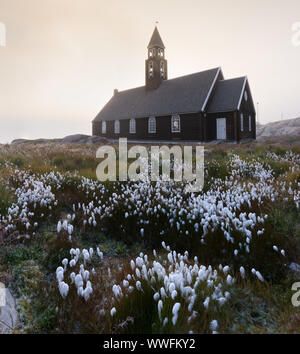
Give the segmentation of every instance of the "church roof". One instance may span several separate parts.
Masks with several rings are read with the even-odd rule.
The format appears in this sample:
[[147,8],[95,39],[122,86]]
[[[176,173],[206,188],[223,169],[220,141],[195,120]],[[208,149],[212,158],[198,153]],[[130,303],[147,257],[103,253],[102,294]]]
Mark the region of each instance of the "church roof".
[[241,77],[232,79],[225,80],[221,80],[217,82],[215,92],[207,108],[207,113],[212,113],[223,112],[234,111],[239,109],[240,100],[244,90],[247,81],[247,77]]
[[155,28],[149,43],[148,45],[148,49],[150,49],[154,47],[159,47],[165,49],[165,47],[162,40],[158,30],[156,26]]
[[221,71],[220,67],[214,69],[208,70],[168,80],[164,80],[158,88],[154,90],[147,90],[145,86],[134,88],[116,93],[104,107],[93,121],[139,118],[154,116],[162,116],[174,114],[192,113],[201,112],[206,103],[217,78]]

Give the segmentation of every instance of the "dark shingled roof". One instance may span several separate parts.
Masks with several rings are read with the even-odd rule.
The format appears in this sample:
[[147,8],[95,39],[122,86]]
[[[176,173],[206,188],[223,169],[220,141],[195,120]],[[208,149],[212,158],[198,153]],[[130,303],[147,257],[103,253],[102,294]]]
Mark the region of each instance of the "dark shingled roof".
[[245,77],[240,77],[238,78],[218,81],[216,85],[216,90],[207,108],[207,113],[214,113],[221,112],[234,111],[238,109],[239,104],[243,89],[244,89],[247,78]]
[[168,80],[164,80],[158,88],[154,90],[146,90],[145,86],[127,90],[116,93],[104,107],[93,121],[139,118],[152,116],[161,116],[175,114],[200,112],[203,106],[206,101],[215,80],[221,69],[219,68],[209,70]]
[[154,47],[159,47],[165,49],[165,47],[162,40],[157,28],[156,26],[155,28],[149,43],[148,45],[148,49],[150,49]]

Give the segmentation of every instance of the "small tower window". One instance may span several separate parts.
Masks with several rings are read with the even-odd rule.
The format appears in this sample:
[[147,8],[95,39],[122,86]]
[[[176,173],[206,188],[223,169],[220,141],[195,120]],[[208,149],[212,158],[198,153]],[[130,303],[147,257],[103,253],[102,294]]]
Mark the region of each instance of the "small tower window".
[[114,123],[114,130],[115,134],[120,134],[120,121],[118,120],[117,119]]
[[244,93],[244,98],[246,102],[248,99],[248,95],[246,90]]
[[161,61],[160,64],[160,74],[163,79],[165,75],[165,72],[164,61]]
[[150,66],[148,68],[149,78],[151,78],[153,77],[153,61],[150,61],[148,65]]
[[149,52],[149,57],[153,57],[153,53],[151,49]]
[[171,121],[171,129],[172,133],[179,133],[180,131],[180,117],[177,113],[176,115],[173,115]]
[[244,130],[244,117],[242,113],[240,116],[240,127],[242,133]]
[[252,130],[252,118],[250,114],[249,116],[249,132],[253,131]]
[[106,121],[102,121],[102,134],[106,134]]
[[136,132],[136,123],[135,119],[130,119],[129,126],[129,130],[130,134],[135,134]]
[[148,133],[156,133],[156,119],[153,115],[152,117],[149,117],[148,122]]

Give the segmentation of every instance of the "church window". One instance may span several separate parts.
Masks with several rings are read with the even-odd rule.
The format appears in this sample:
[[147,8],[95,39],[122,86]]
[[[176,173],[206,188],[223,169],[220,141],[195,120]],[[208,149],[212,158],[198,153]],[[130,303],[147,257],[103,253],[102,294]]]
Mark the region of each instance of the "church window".
[[179,133],[180,131],[180,117],[177,113],[176,115],[173,115],[171,121],[171,129],[172,133]]
[[253,131],[252,130],[252,118],[250,114],[249,116],[249,132]]
[[148,122],[148,133],[156,133],[156,119],[153,115],[152,117],[149,117]]
[[130,119],[129,126],[129,130],[130,134],[135,134],[136,132],[136,123],[135,119]]
[[115,134],[120,134],[120,121],[118,120],[117,119],[114,123],[114,130]]
[[244,117],[242,113],[240,116],[240,127],[242,133],[244,130]]
[[164,78],[164,70],[165,72],[164,67],[164,61],[161,61],[160,64],[160,73],[162,78]]
[[102,134],[106,134],[106,121],[102,121]]
[[149,78],[152,78],[153,76],[153,63],[151,60],[148,65],[149,65]]

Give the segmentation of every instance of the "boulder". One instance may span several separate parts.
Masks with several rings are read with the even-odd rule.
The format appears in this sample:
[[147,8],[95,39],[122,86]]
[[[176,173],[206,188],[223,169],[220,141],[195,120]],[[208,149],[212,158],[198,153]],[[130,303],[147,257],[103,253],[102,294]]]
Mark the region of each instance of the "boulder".
[[[19,322],[18,315],[18,311],[17,313],[15,301],[11,293],[8,288],[4,288],[4,285],[0,283],[0,292],[1,291],[3,296],[3,291],[5,294],[5,306],[1,306],[3,303],[0,298],[0,335],[1,334],[8,334],[12,332],[17,326]],[[3,301],[3,297],[2,295],[2,299]]]

